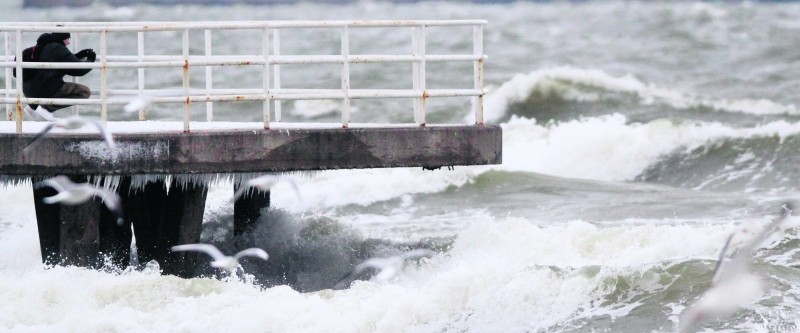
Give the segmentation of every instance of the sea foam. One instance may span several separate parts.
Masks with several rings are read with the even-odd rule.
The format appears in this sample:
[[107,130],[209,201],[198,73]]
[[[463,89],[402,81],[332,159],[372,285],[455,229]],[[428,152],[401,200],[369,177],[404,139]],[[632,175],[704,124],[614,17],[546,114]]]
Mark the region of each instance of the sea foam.
[[[642,105],[662,104],[678,109],[696,108],[700,107],[722,112],[746,113],[756,115],[800,115],[800,112],[794,104],[785,105],[766,99],[738,98],[722,98],[694,95],[672,89],[659,87],[655,84],[643,82],[631,75],[613,76],[601,70],[569,67],[553,67],[533,71],[528,74],[518,74],[486,95],[484,110],[484,120],[489,123],[494,123],[507,117],[508,105],[526,100],[534,91],[547,95],[557,95],[567,100],[584,101],[595,101],[603,98],[597,91],[625,93],[636,97]],[[474,115],[469,114],[464,117],[467,123],[474,123]]]

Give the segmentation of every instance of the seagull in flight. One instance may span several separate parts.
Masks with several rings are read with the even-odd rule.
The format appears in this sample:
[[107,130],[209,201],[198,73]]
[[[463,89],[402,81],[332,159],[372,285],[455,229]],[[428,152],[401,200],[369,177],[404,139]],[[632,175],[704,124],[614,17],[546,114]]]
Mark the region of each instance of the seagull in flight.
[[112,136],[100,119],[88,117],[83,117],[75,115],[64,118],[57,118],[44,112],[41,114],[50,122],[47,126],[35,136],[31,142],[23,149],[23,152],[27,152],[40,142],[39,140],[54,128],[62,128],[66,130],[76,130],[90,124],[96,127],[106,143],[111,150],[115,150],[116,146]]
[[250,256],[259,258],[266,261],[269,256],[263,249],[257,248],[249,248],[241,251],[232,256],[227,256],[225,255],[213,245],[197,243],[199,244],[189,244],[174,246],[170,250],[174,252],[187,251],[204,252],[214,259],[210,264],[212,267],[224,269],[229,271],[233,271],[237,269],[239,265],[239,259],[245,256]]
[[47,179],[41,182],[39,186],[50,187],[59,192],[55,196],[42,198],[44,203],[49,204],[60,203],[66,205],[77,205],[83,203],[96,196],[101,198],[106,207],[117,217],[117,224],[122,226],[123,222],[122,206],[120,197],[116,193],[103,189],[97,187],[88,183],[73,183],[67,176],[62,175]]
[[437,253],[428,249],[415,249],[394,256],[371,258],[355,266],[353,270],[336,284],[333,289],[342,289],[346,287],[360,274],[365,270],[370,269],[375,269],[379,271],[373,278],[373,280],[382,282],[390,280],[398,274],[404,268],[406,260],[412,260],[431,257]]
[[289,183],[293,187],[294,191],[300,200],[302,201],[299,189],[296,183],[293,179],[286,177],[279,177],[271,174],[267,174],[247,181],[242,185],[239,188],[235,193],[233,199],[234,201],[241,197],[249,188],[254,188],[260,191],[265,192],[270,191],[270,189],[278,183],[284,181]]
[[154,91],[150,91],[144,92],[129,99],[129,102],[125,105],[123,109],[125,113],[131,113],[145,109],[148,105],[152,103],[155,98],[160,97],[180,97],[185,96],[184,90],[174,89],[168,89],[166,90]]
[[712,280],[712,286],[705,292],[688,308],[681,314],[678,332],[693,332],[704,322],[712,318],[726,317],[736,312],[743,305],[762,295],[764,291],[764,286],[760,277],[749,271],[749,264],[756,250],[791,214],[794,209],[793,204],[787,203],[782,206],[779,216],[757,233],[734,254],[728,262],[724,261],[733,236],[741,232],[749,232],[745,229],[739,229],[728,237],[717,262]]

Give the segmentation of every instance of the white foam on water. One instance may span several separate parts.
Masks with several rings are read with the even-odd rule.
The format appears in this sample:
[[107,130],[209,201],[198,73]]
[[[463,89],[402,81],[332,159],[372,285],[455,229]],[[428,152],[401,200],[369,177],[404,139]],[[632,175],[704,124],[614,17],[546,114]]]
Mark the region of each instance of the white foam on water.
[[637,302],[606,305],[600,301],[615,290],[608,288],[606,280],[634,276],[632,289],[657,290],[667,287],[646,272],[656,265],[697,256],[713,260],[731,228],[712,224],[662,224],[637,221],[621,226],[603,227],[579,221],[557,226],[541,226],[524,219],[484,220],[460,231],[452,248],[446,253],[407,267],[397,279],[387,283],[358,281],[348,290],[299,293],[285,286],[263,289],[238,280],[185,279],[148,272],[129,271],[117,274],[72,267],[42,268],[37,258],[26,254],[9,266],[9,260],[37,247],[32,220],[1,231],[0,263],[4,265],[0,273],[0,328],[13,330],[146,331],[176,330],[181,331],[215,330],[300,332],[339,331],[423,332],[449,330],[486,331],[537,331],[576,319],[604,315],[616,318],[628,314]]
[[[523,101],[537,91],[544,95],[555,95],[568,100],[583,101],[596,101],[602,98],[596,90],[632,94],[644,105],[662,104],[679,109],[703,107],[722,112],[734,112],[758,115],[798,115],[800,112],[794,104],[784,105],[765,99],[739,98],[714,98],[694,95],[644,82],[631,75],[616,77],[598,69],[585,69],[566,66],[535,70],[527,74],[518,74],[486,95],[484,110],[484,120],[489,123],[495,123],[506,115],[509,105]],[[464,117],[467,123],[474,123],[474,115],[470,113]],[[586,90],[588,86],[595,90]]]
[[631,180],[663,156],[677,149],[689,150],[719,140],[731,138],[749,138],[761,136],[778,136],[783,138],[800,133],[800,123],[777,121],[750,128],[736,128],[714,122],[679,121],[671,119],[660,119],[645,123],[628,123],[626,117],[618,114],[580,119],[553,124],[538,124],[535,119],[513,118],[503,126],[504,159],[503,169],[535,172],[564,177],[613,181],[624,181]]

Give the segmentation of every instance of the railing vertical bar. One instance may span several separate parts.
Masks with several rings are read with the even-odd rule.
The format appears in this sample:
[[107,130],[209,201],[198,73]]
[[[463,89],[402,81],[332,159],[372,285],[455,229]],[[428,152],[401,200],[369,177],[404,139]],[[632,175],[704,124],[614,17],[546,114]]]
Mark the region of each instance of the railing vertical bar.
[[270,113],[271,103],[269,90],[270,84],[270,66],[269,62],[270,58],[269,41],[269,28],[263,28],[262,35],[262,56],[265,61],[262,71],[262,86],[264,93],[263,108],[263,126],[266,131],[270,128]]
[[[12,73],[12,68],[5,68],[5,86],[6,92],[5,94],[6,98],[10,98],[11,91]],[[11,55],[10,37],[8,32],[4,32],[4,54],[6,58]],[[12,120],[12,104],[6,104],[6,120]]]
[[483,25],[475,25],[473,28],[473,41],[474,55],[481,57],[474,62],[474,88],[481,92],[479,96],[472,97],[472,105],[475,118],[475,125],[484,125],[483,108],[484,99],[483,92],[484,71],[483,48]]
[[[273,54],[278,57],[281,53],[281,48],[280,29],[273,29],[274,33],[273,48]],[[274,67],[274,89],[281,89],[281,65],[277,64]],[[282,101],[277,99],[274,101],[275,109],[275,119],[278,123],[282,121]]]
[[18,134],[22,133],[22,110],[21,99],[23,91],[22,83],[24,79],[22,68],[22,30],[16,30],[16,42],[15,40],[16,48],[16,71],[17,75],[16,86],[16,96],[17,100],[16,105],[16,133]]
[[[137,46],[138,62],[140,63],[144,61],[144,32],[140,30],[137,34]],[[145,68],[141,67],[137,69],[138,75],[138,86],[139,94],[140,98],[143,98],[145,86]],[[139,120],[143,122],[146,118],[146,104],[139,109]]]
[[417,27],[419,34],[417,46],[419,50],[418,52],[421,59],[419,63],[419,88],[421,95],[419,99],[419,106],[420,104],[418,119],[417,121],[420,126],[426,126],[426,101],[427,97],[426,86],[426,62],[425,58],[426,54],[426,33],[425,26],[423,25]]
[[350,107],[351,101],[349,97],[350,81],[349,52],[349,30],[348,26],[343,26],[341,33],[341,53],[343,60],[341,70],[341,86],[343,95],[342,106],[342,128],[349,128],[350,116]]
[[[76,33],[72,33],[71,36],[71,43],[73,55],[75,53],[79,50],[79,41],[78,34]],[[73,105],[72,107],[73,115],[79,115],[79,110],[80,106],[78,105]],[[72,80],[73,84],[78,82],[78,78],[76,76],[72,76]]]
[[[210,92],[213,88],[213,79],[212,66],[205,66],[205,70],[206,92],[206,97],[210,97]],[[211,30],[207,29],[205,31],[205,56],[211,56],[212,54],[211,34]],[[206,104],[206,117],[208,122],[213,121],[213,102],[209,101]]]
[[100,89],[101,105],[101,118],[103,122],[106,122],[108,117],[107,106],[107,66],[107,30],[103,30],[101,33],[101,42],[100,40],[101,47],[100,53],[101,67],[101,85]]
[[[420,92],[420,62],[415,60],[412,64],[412,89],[416,92]],[[419,50],[419,46],[420,40],[419,31],[416,27],[412,27],[412,55],[416,57],[420,57]],[[413,98],[413,107],[414,121],[418,123],[421,106],[420,99],[416,98]]]
[[183,87],[185,100],[184,103],[184,127],[183,131],[187,134],[190,130],[189,126],[190,124],[190,106],[191,102],[189,96],[189,89],[190,85],[189,76],[189,64],[188,60],[189,56],[189,29],[184,29],[183,34],[182,42],[183,42],[182,50],[182,54],[184,59],[183,74]]

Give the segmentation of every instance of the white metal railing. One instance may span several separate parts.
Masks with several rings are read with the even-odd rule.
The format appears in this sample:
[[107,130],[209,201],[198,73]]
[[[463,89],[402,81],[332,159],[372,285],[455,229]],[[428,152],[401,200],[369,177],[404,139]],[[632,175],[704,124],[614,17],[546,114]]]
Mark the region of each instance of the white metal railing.
[[[342,126],[347,128],[350,121],[350,100],[355,99],[386,98],[413,98],[414,121],[422,126],[426,125],[426,98],[433,97],[470,96],[477,125],[483,125],[483,65],[486,57],[483,53],[483,27],[487,22],[483,20],[451,20],[445,21],[403,20],[379,21],[250,21],[228,22],[12,22],[0,23],[0,32],[4,33],[5,56],[0,59],[0,67],[5,68],[5,87],[0,94],[0,102],[6,104],[6,119],[12,120],[14,105],[16,110],[17,132],[22,132],[22,104],[100,105],[101,119],[108,120],[107,105],[127,104],[131,98],[109,97],[127,95],[131,96],[151,94],[150,103],[184,103],[184,131],[189,132],[190,104],[194,102],[206,102],[206,121],[213,121],[213,102],[228,101],[263,101],[263,115],[264,129],[269,129],[273,103],[276,122],[281,120],[281,100],[340,99],[342,104]],[[100,69],[99,97],[86,99],[40,98],[27,98],[22,93],[22,68],[87,68]],[[73,32],[73,44],[77,44],[77,33],[100,33],[100,44],[96,63],[64,63],[22,62],[22,32]],[[412,54],[381,55],[350,54],[350,28],[386,27],[412,28]],[[389,62],[412,62],[412,89],[353,89],[350,85],[350,63],[384,63]],[[331,28],[340,30],[341,50],[340,55],[281,55],[280,30],[296,28]],[[281,64],[321,64],[341,64],[341,89],[282,89],[281,84]],[[426,27],[472,26],[473,51],[469,54],[431,55],[426,53]],[[426,62],[468,61],[473,63],[473,89],[426,89]],[[261,55],[236,55],[214,56],[211,51],[211,32],[225,29],[249,29],[262,31]],[[262,74],[262,87],[253,89],[213,89],[213,66],[260,66]],[[183,67],[182,94],[175,96],[159,95],[157,89],[145,89],[144,68]],[[152,31],[182,31],[182,55],[145,55],[144,34]],[[108,54],[108,37],[116,32],[137,32],[137,52],[136,56]],[[138,68],[138,89],[109,89],[107,84],[108,70],[116,68]],[[204,30],[204,55],[189,54],[189,33],[193,30]],[[189,69],[197,66],[205,67],[205,89],[199,89],[190,87]],[[16,86],[12,88],[11,68],[16,68],[17,75]],[[139,109],[139,120],[146,119],[145,108]],[[12,48],[12,35],[16,43]]]

